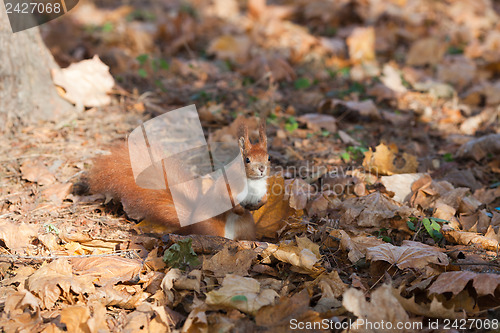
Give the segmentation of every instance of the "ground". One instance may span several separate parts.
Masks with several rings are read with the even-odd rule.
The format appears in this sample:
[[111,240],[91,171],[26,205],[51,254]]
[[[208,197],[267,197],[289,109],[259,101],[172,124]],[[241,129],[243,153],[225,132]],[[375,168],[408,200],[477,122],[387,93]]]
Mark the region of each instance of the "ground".
[[[76,104],[74,116],[56,122],[36,124],[4,134],[0,144],[0,326],[5,332],[30,331],[235,331],[287,332],[296,329],[343,331],[358,318],[366,320],[350,326],[353,331],[377,332],[393,327],[394,331],[499,331],[500,303],[500,159],[499,4],[488,1],[419,1],[415,0],[353,1],[201,1],[143,2],[85,1],[65,16],[41,27],[42,37],[62,68],[96,56],[110,68],[100,67],[97,57],[79,74],[100,83],[112,79],[115,83],[108,95],[62,84],[67,98]],[[253,135],[260,120],[266,120],[272,169],[268,203],[253,214],[258,228],[258,240],[238,242],[197,235],[186,237],[166,233],[165,227],[127,217],[119,203],[103,203],[102,196],[87,192],[86,176],[95,158],[142,123],[168,111],[195,103],[208,141],[235,141],[238,124],[245,118]]]

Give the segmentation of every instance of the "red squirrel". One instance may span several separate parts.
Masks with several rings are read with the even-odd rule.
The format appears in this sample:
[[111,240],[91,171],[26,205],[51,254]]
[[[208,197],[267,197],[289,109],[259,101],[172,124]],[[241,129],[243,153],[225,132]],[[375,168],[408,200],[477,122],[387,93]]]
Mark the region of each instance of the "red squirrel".
[[123,144],[113,147],[110,155],[96,157],[92,168],[89,173],[88,178],[91,192],[106,194],[106,201],[111,198],[122,203],[125,211],[130,218],[141,219],[170,226],[173,232],[181,234],[199,234],[220,236],[237,240],[254,240],[256,236],[256,226],[252,215],[249,210],[256,210],[267,202],[267,180],[270,170],[270,160],[267,150],[267,138],[263,122],[259,129],[259,142],[254,144],[249,141],[248,129],[245,124],[240,127],[238,143],[245,167],[248,188],[248,192],[245,198],[238,198],[241,203],[232,209],[212,218],[181,228],[173,203],[172,196],[168,190],[155,190],[142,188],[137,185],[134,178],[129,156],[127,145]]

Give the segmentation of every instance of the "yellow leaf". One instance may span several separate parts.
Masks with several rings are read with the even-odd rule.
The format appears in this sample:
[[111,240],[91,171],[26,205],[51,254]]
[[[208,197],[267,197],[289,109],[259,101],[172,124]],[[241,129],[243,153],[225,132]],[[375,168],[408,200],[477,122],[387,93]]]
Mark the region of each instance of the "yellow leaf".
[[272,238],[276,237],[276,232],[282,228],[286,219],[292,216],[299,217],[303,215],[303,210],[296,210],[290,207],[289,200],[285,200],[285,183],[283,177],[276,175],[270,177],[268,183],[268,202],[258,210],[253,213],[254,219],[257,226],[257,231],[258,237],[267,237]]
[[371,149],[365,153],[365,157],[363,163],[364,168],[373,173],[384,175],[388,175],[408,173],[417,173],[418,164],[416,156],[406,153],[401,154],[401,156],[397,156],[397,147],[391,146],[389,147],[382,143],[376,147],[375,153]]

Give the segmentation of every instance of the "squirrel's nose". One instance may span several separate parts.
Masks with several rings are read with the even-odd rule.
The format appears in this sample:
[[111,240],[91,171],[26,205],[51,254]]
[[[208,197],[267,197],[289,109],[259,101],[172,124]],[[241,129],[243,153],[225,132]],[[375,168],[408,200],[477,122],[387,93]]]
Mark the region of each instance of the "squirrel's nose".
[[259,172],[260,170],[263,174],[264,172],[266,169],[266,167],[264,165],[260,165],[262,166],[259,166]]

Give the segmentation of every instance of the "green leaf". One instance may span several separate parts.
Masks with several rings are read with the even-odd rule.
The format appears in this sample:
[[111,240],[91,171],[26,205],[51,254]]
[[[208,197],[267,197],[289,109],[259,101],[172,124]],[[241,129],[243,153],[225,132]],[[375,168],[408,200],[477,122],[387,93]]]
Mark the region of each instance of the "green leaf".
[[349,152],[345,152],[341,154],[341,158],[347,163],[350,161],[351,157],[350,153]]
[[192,248],[192,238],[188,238],[179,241],[171,246],[166,250],[165,250],[163,259],[166,264],[170,267],[178,268],[184,270],[189,266],[193,267],[198,266],[200,262],[196,254]]
[[285,125],[285,129],[290,132],[292,132],[298,128],[299,126],[295,118],[293,116],[288,118]]
[[443,160],[447,162],[451,162],[455,160],[454,159],[453,154],[449,153],[447,153],[443,155]]
[[413,231],[417,230],[416,229],[416,226],[415,225],[412,221],[409,220],[406,222],[409,229]]
[[138,75],[143,78],[147,78],[148,76],[148,74],[146,70],[142,68],[141,67],[138,71]]
[[149,55],[147,54],[142,54],[138,56],[137,55],[136,59],[140,64],[141,66],[145,65],[149,58]]
[[114,27],[112,22],[106,22],[101,28],[103,32],[109,33],[109,32],[113,31]]
[[294,86],[297,90],[306,89],[310,87],[311,85],[311,83],[309,79],[307,78],[300,78],[296,80],[295,79]]
[[170,65],[169,64],[165,59],[160,59],[158,60],[159,66],[160,68],[164,70],[168,70]]
[[59,234],[59,231],[57,227],[51,224],[44,224],[45,231],[48,233],[53,233],[57,235]]
[[248,302],[248,300],[246,296],[244,295],[237,295],[232,297],[231,298],[231,302]]
[[324,137],[328,137],[331,133],[329,131],[325,130],[324,129],[321,133],[322,136]]
[[433,230],[431,226],[431,222],[428,218],[424,218],[422,221],[423,224],[426,230],[429,234],[430,235],[434,234],[433,233]]
[[441,227],[441,226],[437,221],[432,218],[431,219],[427,218],[423,218],[422,222],[425,228],[428,233],[433,239],[437,241],[443,238],[443,236],[441,232],[440,233]]

